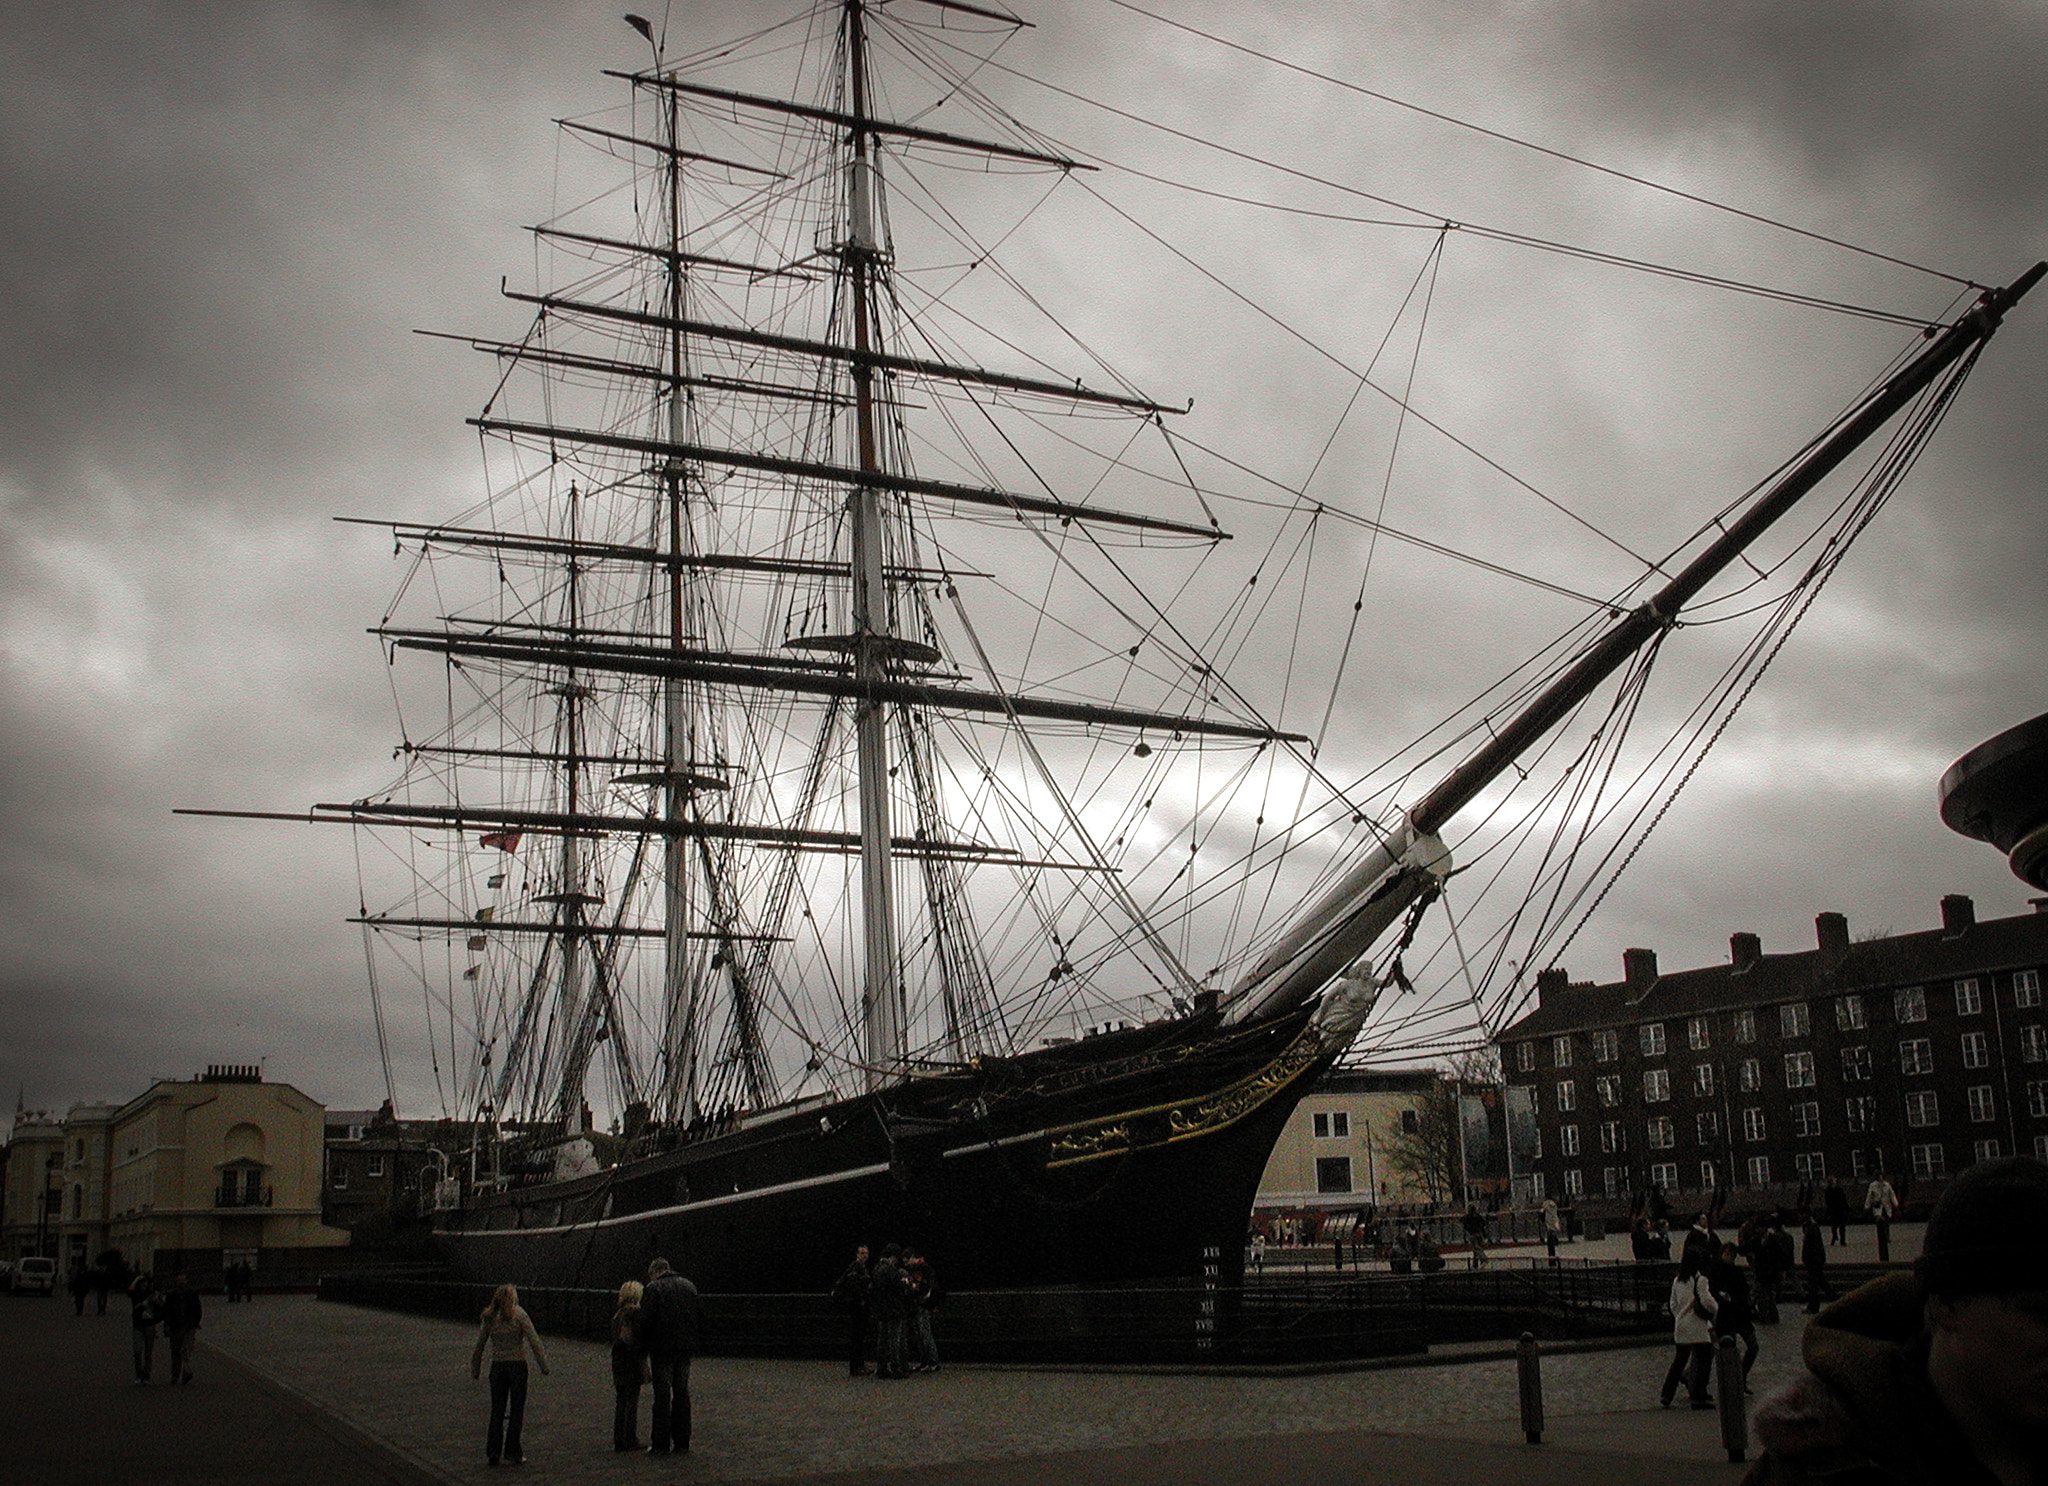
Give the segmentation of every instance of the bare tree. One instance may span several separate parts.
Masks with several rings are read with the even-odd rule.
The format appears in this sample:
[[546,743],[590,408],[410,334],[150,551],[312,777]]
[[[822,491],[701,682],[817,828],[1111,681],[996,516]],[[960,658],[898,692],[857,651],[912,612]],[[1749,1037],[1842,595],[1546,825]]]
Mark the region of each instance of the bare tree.
[[1462,1188],[1462,1142],[1456,1088],[1451,1081],[1439,1076],[1419,1098],[1413,1130],[1405,1127],[1388,1141],[1388,1163],[1431,1202],[1446,1203]]

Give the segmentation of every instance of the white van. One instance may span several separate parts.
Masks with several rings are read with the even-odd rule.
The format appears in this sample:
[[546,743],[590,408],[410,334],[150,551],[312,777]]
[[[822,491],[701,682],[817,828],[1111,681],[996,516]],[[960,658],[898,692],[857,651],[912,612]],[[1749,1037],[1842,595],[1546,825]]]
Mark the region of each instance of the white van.
[[54,1293],[56,1285],[56,1261],[52,1258],[31,1256],[16,1260],[9,1281],[10,1292],[16,1294],[34,1292],[50,1295]]

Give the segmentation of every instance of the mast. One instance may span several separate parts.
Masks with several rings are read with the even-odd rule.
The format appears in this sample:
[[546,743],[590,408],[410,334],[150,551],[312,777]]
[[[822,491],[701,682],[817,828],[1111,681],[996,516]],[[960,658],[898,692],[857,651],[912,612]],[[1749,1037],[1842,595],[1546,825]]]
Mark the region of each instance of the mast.
[[1416,900],[1439,885],[1450,871],[1450,855],[1437,834],[1469,803],[1650,641],[1675,623],[1681,610],[1836,467],[1952,367],[1983,347],[2008,311],[2048,272],[2046,262],[2029,269],[2008,288],[1987,290],[1974,308],[1938,335],[1912,361],[1866,396],[1717,538],[1650,599],[1620,618],[1482,748],[1438,783],[1385,841],[1373,847],[1345,877],[1291,925],[1275,945],[1228,993],[1225,1020],[1233,1024],[1302,1004],[1370,948]]
[[[872,693],[857,700],[855,708],[864,962],[863,1003],[869,1087],[885,1084],[906,1054],[906,1013],[897,965],[892,888],[890,775],[886,704]],[[847,84],[851,106],[850,152],[847,169],[848,232],[842,259],[856,355],[851,364],[858,468],[867,475],[881,474],[874,387],[874,283],[883,252],[876,228],[874,137],[868,121],[864,0],[844,0]],[[852,547],[851,610],[856,680],[867,687],[884,680],[891,624],[883,573],[883,528],[880,488],[862,481],[849,493],[847,508]]]

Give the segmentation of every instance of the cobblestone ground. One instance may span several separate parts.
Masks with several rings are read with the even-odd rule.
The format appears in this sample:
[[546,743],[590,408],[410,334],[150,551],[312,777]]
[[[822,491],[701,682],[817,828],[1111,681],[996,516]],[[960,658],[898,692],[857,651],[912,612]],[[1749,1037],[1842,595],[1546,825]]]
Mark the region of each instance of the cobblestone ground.
[[[693,1480],[740,1481],[993,1460],[1147,1444],[1360,1430],[1469,1439],[1511,1439],[1517,1410],[1516,1373],[1511,1360],[1297,1377],[1194,1377],[959,1368],[895,1383],[850,1378],[830,1363],[716,1358],[698,1360],[693,1377],[696,1427],[686,1474]],[[492,1479],[481,1453],[488,1395],[467,1373],[473,1331],[462,1325],[290,1297],[209,1310],[205,1340],[449,1480]],[[1658,1410],[1655,1396],[1669,1353],[1652,1348],[1547,1356],[1543,1372],[1547,1411],[1557,1438],[1566,1443],[1575,1415],[1599,1430],[1601,1449],[1707,1460],[1717,1455],[1715,1415]],[[531,1476],[570,1484],[643,1473],[610,1451],[609,1358],[598,1344],[550,1338],[553,1375],[533,1377],[526,1431]],[[1789,1311],[1783,1325],[1762,1330],[1765,1349],[1752,1382],[1761,1396],[1796,1369],[1801,1316]]]

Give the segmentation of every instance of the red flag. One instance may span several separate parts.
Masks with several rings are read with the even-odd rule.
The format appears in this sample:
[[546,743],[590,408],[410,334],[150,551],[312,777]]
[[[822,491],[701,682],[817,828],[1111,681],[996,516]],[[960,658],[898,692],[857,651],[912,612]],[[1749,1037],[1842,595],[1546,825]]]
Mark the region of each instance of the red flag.
[[496,848],[509,853],[517,850],[522,833],[518,831],[501,831],[482,834],[479,839],[479,845],[486,848]]

